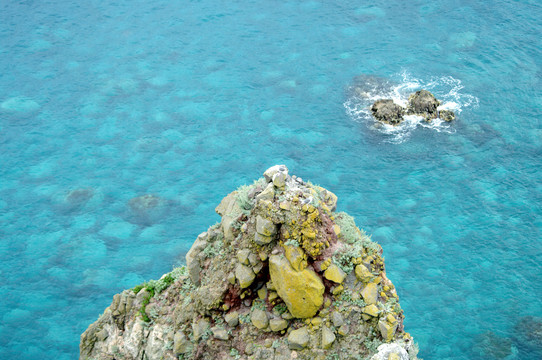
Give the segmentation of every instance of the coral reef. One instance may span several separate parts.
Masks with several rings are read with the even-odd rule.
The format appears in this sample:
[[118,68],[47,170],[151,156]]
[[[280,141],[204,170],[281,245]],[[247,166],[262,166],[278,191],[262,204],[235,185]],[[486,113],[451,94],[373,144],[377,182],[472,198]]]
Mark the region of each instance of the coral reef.
[[216,209],[223,220],[198,236],[186,257],[186,266],[178,268],[156,280],[148,282],[114,296],[113,302],[97,320],[81,336],[80,359],[295,359],[388,359],[417,360],[417,347],[403,325],[404,316],[393,283],[387,278],[381,247],[355,226],[353,218],[344,213],[336,212],[337,198],[332,192],[291,175],[285,165],[278,165],[269,169],[253,185],[241,187],[224,198]]

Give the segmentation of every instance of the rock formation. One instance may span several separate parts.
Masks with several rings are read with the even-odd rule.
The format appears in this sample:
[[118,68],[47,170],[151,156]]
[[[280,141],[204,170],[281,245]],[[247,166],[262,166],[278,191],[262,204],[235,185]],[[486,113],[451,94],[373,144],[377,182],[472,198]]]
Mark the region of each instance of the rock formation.
[[405,113],[405,109],[399,105],[395,103],[390,99],[386,99],[382,100],[378,100],[372,105],[371,110],[372,114],[378,121],[386,123],[392,125],[397,125],[403,121],[403,114]]
[[371,107],[371,111],[374,118],[380,122],[392,125],[399,125],[403,120],[403,115],[415,115],[423,117],[425,121],[429,122],[434,119],[439,118],[444,121],[449,122],[455,119],[455,115],[452,111],[443,109],[442,110],[438,110],[440,103],[431,92],[424,90],[419,90],[409,96],[407,108],[406,109],[398,104],[394,103],[392,99],[381,99],[376,101]]
[[198,236],[186,257],[186,265],[164,275],[158,280],[148,282],[114,296],[112,303],[97,320],[81,336],[80,359],[285,359],[331,359],[416,360],[417,349],[412,338],[403,328],[404,317],[394,286],[386,275],[381,247],[356,226],[352,217],[336,210],[337,197],[330,191],[290,175],[285,165],[269,168],[253,185],[241,187],[224,198],[216,209],[223,219]]

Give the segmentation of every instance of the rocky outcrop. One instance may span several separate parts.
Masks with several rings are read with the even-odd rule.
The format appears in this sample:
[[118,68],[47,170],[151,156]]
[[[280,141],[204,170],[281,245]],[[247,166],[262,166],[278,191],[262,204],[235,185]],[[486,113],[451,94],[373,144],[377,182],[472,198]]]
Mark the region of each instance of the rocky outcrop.
[[378,100],[372,105],[371,110],[373,115],[378,121],[392,125],[397,125],[403,121],[403,116],[406,110],[401,106],[395,103],[390,99],[384,99],[382,100]]
[[437,109],[440,103],[433,94],[426,90],[419,90],[409,96],[407,112],[409,114],[421,116],[426,120],[429,121],[438,117],[438,113]]
[[455,119],[455,114],[450,110],[442,109],[438,109],[440,103],[432,93],[426,90],[419,90],[409,96],[407,107],[405,108],[400,105],[395,103],[390,99],[381,99],[376,101],[371,107],[371,112],[374,118],[380,122],[395,126],[400,124],[404,120],[403,115],[412,115],[421,116],[425,121],[429,122],[434,119],[439,118],[444,121],[449,122]]
[[114,296],[112,305],[81,335],[80,352],[81,359],[310,359],[416,359],[417,350],[412,338],[403,328],[404,317],[394,286],[387,277],[381,247],[369,239],[348,214],[336,212],[337,198],[333,193],[289,174],[285,165],[271,167],[253,185],[241,187],[224,198],[216,210],[223,220],[198,236],[186,257],[186,265],[160,277]]

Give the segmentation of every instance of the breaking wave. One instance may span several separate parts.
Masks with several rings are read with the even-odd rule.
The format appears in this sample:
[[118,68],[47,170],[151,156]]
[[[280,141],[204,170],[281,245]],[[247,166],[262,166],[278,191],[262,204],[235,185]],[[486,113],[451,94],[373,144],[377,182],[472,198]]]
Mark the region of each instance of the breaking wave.
[[363,75],[354,79],[353,84],[347,89],[348,97],[343,104],[349,117],[354,121],[365,124],[371,131],[375,131],[384,135],[387,142],[400,143],[408,139],[417,128],[422,127],[439,132],[454,133],[455,129],[453,123],[448,123],[437,118],[429,122],[424,121],[422,117],[414,115],[404,115],[404,120],[400,125],[394,126],[377,122],[373,117],[370,110],[371,105],[378,99],[391,99],[401,106],[406,107],[409,95],[418,90],[423,89],[432,92],[441,103],[439,110],[447,109],[454,111],[457,119],[461,122],[461,113],[465,108],[478,106],[478,99],[474,96],[460,92],[464,87],[460,80],[456,79],[451,76],[437,77],[431,78],[428,82],[412,77],[409,73],[404,72],[397,76],[398,81],[373,76]]

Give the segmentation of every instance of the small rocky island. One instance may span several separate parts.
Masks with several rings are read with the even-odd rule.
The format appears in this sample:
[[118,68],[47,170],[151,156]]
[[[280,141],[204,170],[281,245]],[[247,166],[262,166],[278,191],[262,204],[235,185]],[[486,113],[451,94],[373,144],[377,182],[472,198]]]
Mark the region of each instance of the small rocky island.
[[439,118],[444,121],[449,122],[455,119],[455,115],[452,111],[443,109],[441,110],[438,109],[440,103],[432,93],[426,90],[419,90],[409,96],[407,108],[402,107],[391,99],[385,99],[377,100],[371,107],[371,112],[375,119],[380,122],[395,126],[400,124],[404,120],[403,115],[415,115],[423,117],[425,121],[429,122],[434,119]]
[[276,360],[299,359],[315,360],[338,359],[417,360],[417,347],[403,325],[404,317],[394,285],[387,277],[381,247],[356,226],[353,218],[343,212],[336,212],[337,198],[332,192],[290,175],[285,165],[278,165],[269,169],[253,185],[241,187],[224,198],[215,210],[223,219],[198,236],[186,257],[186,265],[160,277],[115,295],[112,303],[96,321],[81,336],[80,359],[149,359],[247,359]]

